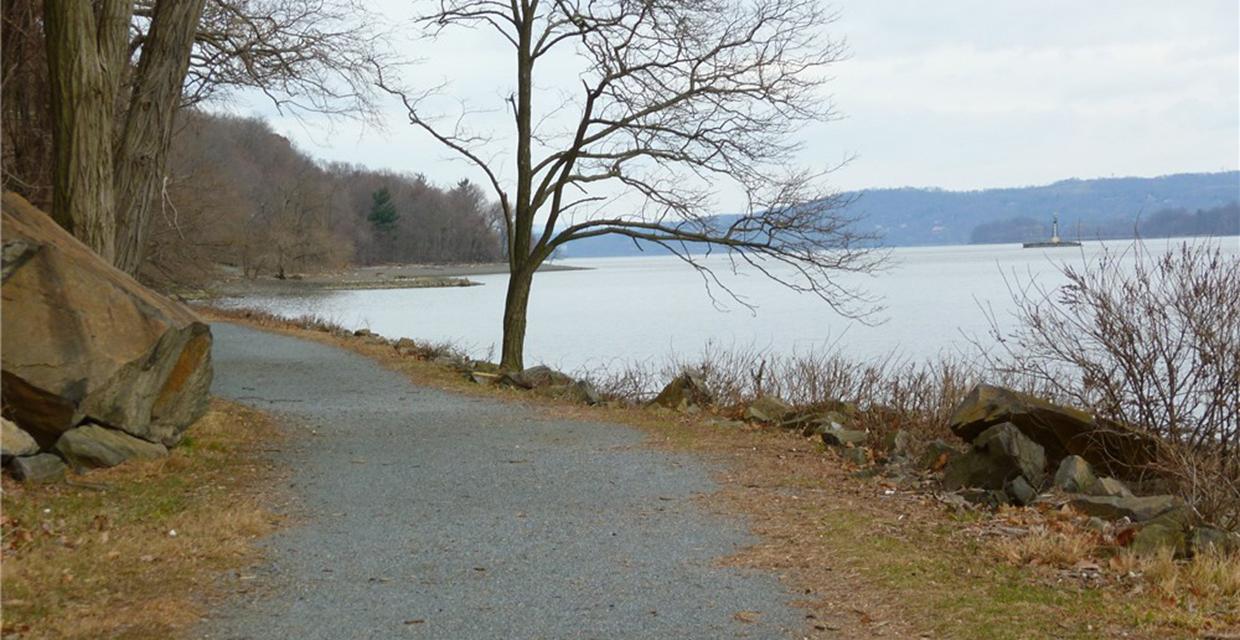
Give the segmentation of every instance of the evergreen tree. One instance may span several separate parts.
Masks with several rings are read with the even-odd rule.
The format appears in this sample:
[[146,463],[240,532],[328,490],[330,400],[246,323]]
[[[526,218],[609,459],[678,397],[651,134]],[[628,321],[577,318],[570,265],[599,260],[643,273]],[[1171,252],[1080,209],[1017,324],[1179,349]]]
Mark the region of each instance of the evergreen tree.
[[368,219],[378,234],[387,236],[392,233],[399,218],[399,214],[391,200],[391,194],[385,186],[372,194],[372,205]]

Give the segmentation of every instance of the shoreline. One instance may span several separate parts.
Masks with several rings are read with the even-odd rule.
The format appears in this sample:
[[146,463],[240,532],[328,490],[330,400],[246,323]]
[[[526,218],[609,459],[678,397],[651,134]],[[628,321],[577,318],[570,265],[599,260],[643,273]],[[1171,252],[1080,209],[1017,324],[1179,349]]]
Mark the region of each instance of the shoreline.
[[[251,280],[230,272],[227,276],[198,289],[180,292],[178,297],[187,300],[205,300],[259,294],[290,295],[320,291],[444,288],[481,286],[485,283],[472,280],[468,276],[498,275],[508,273],[508,263],[490,263],[432,264],[401,264],[354,267],[334,272],[310,274],[292,274],[284,279],[264,276]],[[557,264],[540,266],[538,272],[574,271],[589,270],[589,268]]]

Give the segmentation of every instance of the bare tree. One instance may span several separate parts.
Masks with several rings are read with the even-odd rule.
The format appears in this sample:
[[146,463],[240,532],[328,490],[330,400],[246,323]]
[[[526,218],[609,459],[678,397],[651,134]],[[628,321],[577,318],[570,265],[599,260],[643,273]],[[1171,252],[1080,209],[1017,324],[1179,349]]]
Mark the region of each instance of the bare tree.
[[[527,305],[534,272],[558,247],[575,240],[606,234],[618,234],[665,247],[698,270],[709,283],[722,286],[696,251],[717,249],[792,288],[818,295],[839,312],[861,315],[868,300],[833,279],[841,271],[871,272],[878,262],[839,207],[840,199],[815,187],[819,176],[792,168],[798,147],[789,137],[804,123],[830,118],[831,107],[818,93],[827,67],[842,58],[842,45],[825,37],[821,29],[834,18],[814,0],[512,0],[441,0],[438,9],[422,20],[434,36],[451,27],[490,29],[512,48],[516,72],[515,90],[508,98],[516,142],[515,175],[502,177],[485,149],[487,140],[460,126],[441,126],[428,108],[435,91],[411,93],[381,78],[381,86],[403,100],[410,122],[478,167],[497,196],[503,211],[510,273],[503,323],[502,367],[523,368]],[[581,86],[576,96],[555,97],[556,109],[536,112],[540,64],[562,51],[578,56]],[[713,217],[711,196],[726,183],[749,199],[744,214],[728,219]],[[557,134],[556,125],[567,120],[571,123]]]
[[372,118],[375,114],[373,69],[377,66],[390,67],[397,65],[392,55],[381,44],[387,37],[375,27],[379,21],[367,11],[365,3],[351,0],[207,0],[195,39],[183,97],[186,106],[216,99],[238,89],[258,89],[280,109],[293,112]]

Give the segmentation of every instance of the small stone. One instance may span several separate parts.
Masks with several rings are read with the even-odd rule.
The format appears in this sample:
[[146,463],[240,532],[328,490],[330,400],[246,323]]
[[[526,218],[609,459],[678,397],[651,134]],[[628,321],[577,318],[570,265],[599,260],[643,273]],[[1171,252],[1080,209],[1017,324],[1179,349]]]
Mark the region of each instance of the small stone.
[[354,337],[366,337],[374,335],[374,333],[368,329],[359,329],[353,332]]
[[120,431],[93,424],[86,424],[70,430],[61,435],[54,447],[76,470],[94,467],[111,467],[132,458],[153,459],[167,455],[167,449],[162,445],[140,439]]
[[468,378],[474,383],[484,385],[495,384],[498,380],[500,376],[497,374],[488,373],[479,371],[471,371]]
[[0,417],[0,449],[2,453],[1,457],[5,460],[17,456],[30,456],[39,452],[39,446],[32,436],[8,419]]
[[1096,516],[1111,520],[1117,520],[1125,517],[1134,522],[1146,522],[1173,510],[1182,510],[1186,508],[1184,502],[1180,498],[1169,495],[1137,497],[1093,496],[1077,495],[1068,503],[1075,509],[1087,515]]
[[867,464],[869,460],[866,450],[860,447],[848,447],[841,450],[842,457],[847,461],[858,466],[863,466]]
[[821,437],[824,443],[829,446],[836,446],[859,445],[865,442],[868,434],[863,431],[844,429],[830,429],[822,432]]
[[958,448],[941,439],[935,439],[927,444],[917,462],[919,468],[936,471],[943,468],[961,453]]
[[1088,486],[1084,492],[1088,495],[1101,496],[1126,497],[1131,497],[1134,495],[1123,482],[1111,477],[1103,477],[1095,480],[1095,482]]
[[1229,532],[1208,526],[1200,526],[1193,529],[1189,542],[1190,546],[1190,551],[1193,555],[1208,552],[1212,550],[1224,553],[1235,553],[1240,550],[1240,533]]
[[747,407],[745,415],[747,419],[765,423],[777,423],[783,421],[793,412],[793,408],[785,401],[775,396],[765,395],[760,397]]
[[1061,461],[1054,477],[1054,485],[1064,491],[1071,493],[1083,493],[1097,481],[1092,469],[1086,460],[1080,456],[1074,455],[1068,455]]
[[50,453],[41,453],[31,456],[17,457],[12,459],[8,467],[14,478],[21,481],[39,483],[48,483],[57,482],[63,479],[67,467],[60,457]]
[[651,403],[653,405],[684,412],[690,412],[695,408],[699,409],[704,406],[708,406],[713,403],[713,396],[708,389],[704,380],[700,375],[692,371],[686,371],[669,382]]
[[1022,476],[1017,476],[1011,480],[1005,485],[1004,492],[1011,498],[1012,504],[1020,506],[1026,506],[1034,502],[1039,495],[1037,490]]

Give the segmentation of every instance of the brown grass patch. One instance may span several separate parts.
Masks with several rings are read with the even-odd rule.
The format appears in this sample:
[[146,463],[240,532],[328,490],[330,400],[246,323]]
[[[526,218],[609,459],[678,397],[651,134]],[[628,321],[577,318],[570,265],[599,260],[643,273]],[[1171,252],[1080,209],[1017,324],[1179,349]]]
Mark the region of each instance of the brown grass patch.
[[163,639],[182,635],[196,623],[223,587],[219,573],[244,567],[259,560],[253,540],[272,531],[278,520],[267,508],[271,497],[261,494],[276,472],[261,458],[262,450],[280,437],[276,426],[264,413],[215,399],[208,414],[189,429],[185,441],[164,459],[132,462],[74,478],[69,485],[25,485],[3,479],[3,634],[32,639],[117,637]]

